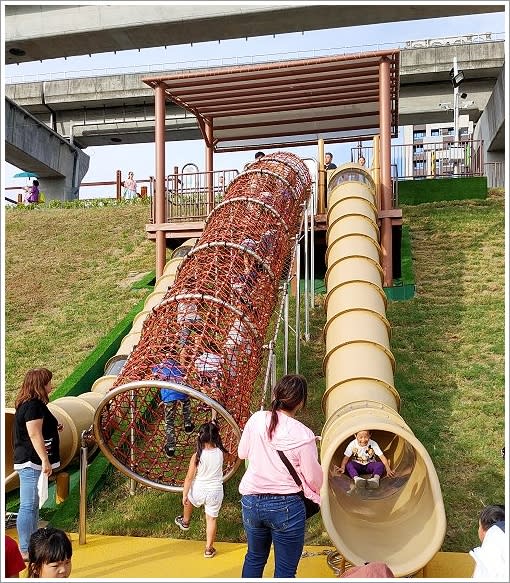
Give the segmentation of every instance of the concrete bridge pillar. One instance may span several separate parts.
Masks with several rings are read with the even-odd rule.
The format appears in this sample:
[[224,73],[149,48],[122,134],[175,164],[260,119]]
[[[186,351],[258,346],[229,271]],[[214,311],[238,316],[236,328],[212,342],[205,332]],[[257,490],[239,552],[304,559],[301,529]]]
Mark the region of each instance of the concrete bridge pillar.
[[46,194],[46,200],[72,200],[78,198],[79,186],[89,167],[90,157],[79,148],[71,144],[65,139],[6,96],[5,101],[5,160],[23,170],[34,172],[39,177],[40,189]]

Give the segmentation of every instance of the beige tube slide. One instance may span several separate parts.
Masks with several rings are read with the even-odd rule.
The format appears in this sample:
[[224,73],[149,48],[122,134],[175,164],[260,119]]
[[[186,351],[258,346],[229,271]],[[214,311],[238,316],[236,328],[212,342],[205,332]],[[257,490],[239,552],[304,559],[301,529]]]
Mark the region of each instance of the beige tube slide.
[[[441,489],[435,469],[428,453],[399,414],[400,398],[394,386],[395,360],[390,349],[391,328],[386,316],[386,299],[382,285],[381,252],[375,202],[375,186],[369,171],[357,164],[347,164],[333,172],[328,182],[328,226],[327,237],[326,308],[327,316],[325,328],[326,352],[323,365],[326,379],[326,388],[322,403],[326,418],[321,441],[321,462],[326,478],[322,490],[321,512],[324,525],[335,547],[351,563],[357,565],[370,561],[382,561],[388,564],[397,577],[412,575],[426,565],[440,549],[447,528]],[[395,477],[383,477],[378,489],[355,489],[352,479],[335,471],[335,466],[340,466],[346,446],[359,430],[371,430],[373,438],[380,446],[396,473]]]
[[[79,456],[82,431],[87,430],[92,426],[95,412],[104,395],[113,385],[129,353],[139,340],[143,322],[153,307],[159,303],[175,279],[178,267],[183,259],[195,244],[196,239],[188,239],[174,251],[164,270],[162,276],[158,279],[154,290],[146,299],[143,310],[135,317],[130,333],[125,336],[116,354],[105,364],[105,375],[97,379],[92,386],[91,392],[84,393],[76,397],[62,397],[50,402],[48,406],[52,413],[63,426],[63,430],[60,434],[60,449],[61,467],[56,471],[61,471]],[[6,408],[4,428],[5,434],[5,491],[9,492],[19,487],[19,477],[13,466],[13,444],[12,440],[15,412],[15,408]],[[89,456],[96,451],[97,445],[89,449]]]

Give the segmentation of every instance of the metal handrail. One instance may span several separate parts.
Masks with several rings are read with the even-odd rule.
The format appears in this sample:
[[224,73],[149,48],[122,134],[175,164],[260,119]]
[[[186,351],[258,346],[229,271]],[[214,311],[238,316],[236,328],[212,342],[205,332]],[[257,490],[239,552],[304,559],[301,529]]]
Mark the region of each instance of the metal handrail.
[[[212,171],[182,172],[189,165],[199,168],[193,163],[186,163],[180,172],[170,174],[165,177],[166,203],[166,221],[203,221],[215,206],[221,202],[228,183],[240,172],[236,169],[228,169]],[[155,222],[153,197],[155,193],[155,180],[152,178],[148,195],[151,201],[151,213],[152,221]],[[212,191],[211,193],[208,178],[212,173]]]
[[[417,142],[405,144],[391,144],[391,163],[394,168],[395,181],[420,178],[434,178],[458,176],[484,176],[483,161],[483,141],[469,138],[455,142],[440,141],[428,143]],[[373,155],[373,145],[361,145],[362,153],[366,160],[367,167],[371,167]],[[352,162],[357,157],[360,146],[351,147],[351,158]]]

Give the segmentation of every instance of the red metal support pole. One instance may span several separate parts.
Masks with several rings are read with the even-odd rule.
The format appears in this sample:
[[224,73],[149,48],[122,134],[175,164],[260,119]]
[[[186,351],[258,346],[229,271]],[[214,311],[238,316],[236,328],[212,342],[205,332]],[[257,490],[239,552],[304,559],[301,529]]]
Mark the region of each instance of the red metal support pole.
[[[390,62],[386,57],[380,60],[379,69],[379,96],[380,118],[380,147],[381,151],[380,162],[380,170],[381,182],[380,186],[381,198],[381,206],[384,211],[392,209],[391,162],[391,99],[390,76]],[[392,271],[392,223],[390,217],[383,217],[381,227],[382,266],[383,272],[383,287],[389,287],[392,285],[393,276]]]
[[166,261],[166,240],[165,233],[162,227],[166,220],[165,189],[165,91],[163,83],[159,83],[155,89],[155,131],[156,153],[156,183],[155,206],[156,240],[156,279],[162,275]]
[[122,184],[122,179],[121,170],[117,170],[116,173],[116,200],[119,201],[121,200]]
[[211,212],[214,207],[213,177],[213,154],[214,150],[213,145],[213,129],[211,121],[207,121],[205,125],[206,135],[205,144],[206,142],[206,158],[205,163],[207,186],[207,198],[208,202],[207,209],[207,215]]

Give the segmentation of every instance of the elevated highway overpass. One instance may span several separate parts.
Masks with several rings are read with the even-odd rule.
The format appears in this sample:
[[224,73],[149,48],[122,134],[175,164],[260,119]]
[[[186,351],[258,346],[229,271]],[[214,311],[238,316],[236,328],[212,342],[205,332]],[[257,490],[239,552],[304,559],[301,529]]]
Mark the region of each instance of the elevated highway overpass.
[[59,134],[51,130],[40,121],[7,97],[5,103],[5,155],[7,160],[18,167],[33,170],[41,180],[41,189],[51,198],[60,198],[66,200],[77,198],[81,181],[88,171],[90,157],[79,148],[71,144]]
[[[154,141],[154,91],[143,82],[142,78],[155,74],[148,72],[9,84],[5,88],[5,95],[62,135],[81,148],[118,143],[145,143]],[[486,106],[505,61],[504,41],[465,44],[403,49],[400,55],[399,125],[448,122],[454,114],[438,105],[453,101],[452,86],[449,74],[455,56],[460,70],[464,69],[465,79],[462,88],[468,95],[467,103],[473,104],[461,111],[476,123]],[[199,139],[201,135],[194,117],[175,105],[167,104],[167,139],[173,141]]]
[[217,5],[213,4],[153,5],[144,3],[139,5],[5,5],[5,54],[6,64],[18,63],[55,58],[140,48],[157,47],[208,41],[374,24],[487,13],[504,12],[504,6],[487,3],[443,4],[371,4],[367,10],[354,5],[325,4],[321,5],[283,4],[250,5],[245,3]]

